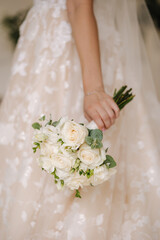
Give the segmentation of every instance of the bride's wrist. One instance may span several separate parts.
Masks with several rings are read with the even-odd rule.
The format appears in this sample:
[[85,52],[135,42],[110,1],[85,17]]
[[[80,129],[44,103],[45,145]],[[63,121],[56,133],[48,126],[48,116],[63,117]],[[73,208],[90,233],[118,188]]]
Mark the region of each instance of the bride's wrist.
[[98,88],[93,88],[85,90],[84,91],[84,96],[89,96],[94,94],[98,94],[104,92],[105,92],[104,87],[96,87]]
[[84,95],[88,95],[95,94],[100,92],[104,92],[105,90],[104,91],[104,86],[101,72],[100,71],[90,72],[86,72],[86,71],[82,73],[83,83]]

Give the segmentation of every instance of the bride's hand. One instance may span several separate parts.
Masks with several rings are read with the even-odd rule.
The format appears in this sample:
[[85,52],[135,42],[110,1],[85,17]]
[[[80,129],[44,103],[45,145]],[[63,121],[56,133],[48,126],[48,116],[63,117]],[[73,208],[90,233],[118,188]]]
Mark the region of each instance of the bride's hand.
[[103,91],[95,92],[89,95],[85,95],[84,98],[84,114],[86,118],[89,122],[92,120],[94,120],[97,125],[98,125],[99,129],[104,130],[109,128],[113,123],[114,125],[115,120],[119,115],[120,111],[117,105],[114,101],[112,97],[107,94]]

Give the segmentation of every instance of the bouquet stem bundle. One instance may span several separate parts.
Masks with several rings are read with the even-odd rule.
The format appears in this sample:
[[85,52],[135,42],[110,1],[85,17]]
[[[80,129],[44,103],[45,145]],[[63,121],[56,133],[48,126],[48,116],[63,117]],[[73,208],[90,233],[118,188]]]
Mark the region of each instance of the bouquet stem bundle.
[[132,89],[131,87],[128,91],[127,89],[127,85],[122,86],[117,92],[117,89],[115,89],[113,96],[114,101],[116,102],[120,110],[124,108],[124,106],[130,102],[131,101],[132,101],[135,96],[135,95],[132,94]]

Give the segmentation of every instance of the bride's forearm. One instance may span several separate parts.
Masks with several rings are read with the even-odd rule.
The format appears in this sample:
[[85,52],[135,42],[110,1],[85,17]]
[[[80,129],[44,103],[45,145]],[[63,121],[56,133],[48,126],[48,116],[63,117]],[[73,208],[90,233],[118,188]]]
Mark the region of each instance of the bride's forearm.
[[82,72],[83,84],[85,93],[88,92],[93,91],[98,89],[99,90],[103,89],[103,84],[101,68],[100,59],[100,53],[99,46],[98,33],[97,26],[93,11],[93,1],[91,0],[68,0],[67,3],[68,14],[69,18],[72,28],[73,34],[76,44],[77,49],[79,54]]

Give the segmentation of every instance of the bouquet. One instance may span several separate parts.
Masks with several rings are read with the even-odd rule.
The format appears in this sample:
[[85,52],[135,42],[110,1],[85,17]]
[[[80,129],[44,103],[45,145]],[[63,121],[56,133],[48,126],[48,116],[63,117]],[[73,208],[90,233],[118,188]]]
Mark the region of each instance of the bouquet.
[[[73,120],[69,120],[68,117],[63,117],[56,121],[52,121],[51,115],[49,120],[47,120],[45,115],[43,115],[38,122],[33,123],[32,126],[35,129],[33,139],[33,152],[40,151],[40,153],[37,159],[38,165],[45,171],[53,176],[58,189],[62,189],[65,187],[75,191],[75,196],[81,198],[79,189],[89,185],[94,186],[100,184],[109,179],[112,175],[116,173],[116,168],[115,170],[116,163],[112,156],[107,154],[108,149],[105,149],[102,142],[103,138],[103,133],[92,120],[86,127],[83,123],[78,123]],[[114,92],[114,100],[121,105],[119,105],[121,110],[130,100],[134,99],[129,89],[125,94],[126,85],[119,90]]]

